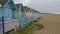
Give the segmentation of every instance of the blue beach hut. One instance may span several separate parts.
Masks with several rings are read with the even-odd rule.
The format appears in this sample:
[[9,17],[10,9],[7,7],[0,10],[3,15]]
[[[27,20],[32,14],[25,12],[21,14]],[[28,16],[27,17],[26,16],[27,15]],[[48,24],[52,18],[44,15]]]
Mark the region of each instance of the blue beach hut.
[[2,17],[2,16],[6,19],[4,20],[9,20],[13,19],[12,16],[12,11],[17,9],[16,8],[16,7],[13,1],[14,0],[0,0],[0,17]]

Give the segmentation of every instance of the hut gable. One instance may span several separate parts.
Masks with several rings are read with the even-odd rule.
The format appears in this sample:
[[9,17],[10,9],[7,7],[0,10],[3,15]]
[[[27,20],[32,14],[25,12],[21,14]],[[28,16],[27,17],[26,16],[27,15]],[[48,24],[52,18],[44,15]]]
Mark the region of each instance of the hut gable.
[[16,7],[13,1],[14,0],[0,0],[0,7],[10,8],[15,9],[16,9]]
[[29,12],[30,8],[26,6],[24,8],[26,12]]
[[22,4],[16,4],[17,8],[19,9]]
[[22,11],[24,11],[24,8],[22,3],[18,4],[16,4],[17,8],[18,9]]

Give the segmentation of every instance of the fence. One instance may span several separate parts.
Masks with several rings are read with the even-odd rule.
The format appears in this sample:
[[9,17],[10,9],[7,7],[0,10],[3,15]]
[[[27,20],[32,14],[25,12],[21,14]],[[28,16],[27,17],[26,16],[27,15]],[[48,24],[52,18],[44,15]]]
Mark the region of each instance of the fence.
[[29,17],[24,17],[19,19],[19,25],[22,29],[26,24],[28,24],[32,21],[33,21],[41,16],[35,15],[37,16]]
[[19,20],[19,24],[22,29],[25,25],[25,24],[29,24],[30,22],[30,18],[28,17],[23,17],[25,18],[20,18]]
[[[16,28],[20,26],[21,26],[22,29],[25,25],[25,24],[29,24],[30,22],[31,21],[41,16],[37,16],[37,17],[34,18],[33,16],[32,20],[30,17],[23,17],[19,19],[15,20],[15,19],[7,21],[4,21],[4,17],[0,17],[0,34],[4,34],[5,31],[6,33],[10,28],[10,30],[14,28]],[[6,30],[4,31],[4,29],[8,29]]]
[[13,29],[16,30],[18,27],[19,29],[19,20],[17,19],[9,20],[5,21],[4,18],[5,17],[0,17],[0,34],[4,34],[9,31]]
[[[8,31],[11,27],[14,28],[15,28],[16,24],[18,28],[20,24],[21,28],[23,28],[25,24],[29,24],[30,22],[30,18],[28,17],[21,18],[18,20],[14,20],[6,21],[5,22],[4,17],[0,17],[0,34],[3,34]],[[11,26],[9,26],[10,23]],[[7,28],[8,28],[8,29],[7,30]],[[5,30],[4,31],[4,29],[5,29]]]

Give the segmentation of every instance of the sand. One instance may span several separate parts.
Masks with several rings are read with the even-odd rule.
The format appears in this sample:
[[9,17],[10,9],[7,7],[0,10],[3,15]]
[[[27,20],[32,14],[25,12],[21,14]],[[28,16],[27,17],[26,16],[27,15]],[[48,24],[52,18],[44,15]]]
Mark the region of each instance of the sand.
[[42,24],[46,27],[44,29],[32,32],[34,33],[32,34],[60,34],[60,15],[46,15],[48,16],[43,16],[40,18],[38,23],[41,24]]

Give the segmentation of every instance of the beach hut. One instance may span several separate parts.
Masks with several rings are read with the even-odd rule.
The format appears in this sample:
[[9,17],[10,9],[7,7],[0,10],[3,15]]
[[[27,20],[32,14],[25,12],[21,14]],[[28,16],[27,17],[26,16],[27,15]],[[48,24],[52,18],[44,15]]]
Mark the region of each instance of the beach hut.
[[40,12],[33,9],[32,10],[32,15],[34,19],[41,17],[40,16]]
[[25,20],[28,25],[31,21],[32,14],[31,10],[32,9],[27,6],[24,6],[25,12],[26,13],[25,16],[26,14]]
[[9,20],[13,19],[12,16],[12,11],[17,9],[16,8],[16,7],[13,1],[14,0],[0,0],[0,17],[2,17],[2,16],[6,19],[4,20]]
[[[14,4],[13,0],[0,0],[0,17],[2,17],[3,15],[4,19],[6,19],[4,20],[4,32],[9,34],[9,32],[11,32],[11,31],[16,31],[17,28],[19,28],[19,20],[18,19],[13,19],[13,11],[18,9],[17,8],[16,5]],[[6,20],[6,21],[5,21]],[[1,22],[0,22],[1,23]],[[0,31],[1,32],[1,31]]]
[[20,19],[21,17],[21,8],[22,4],[16,4],[17,10],[15,10],[12,12],[14,20],[15,19]]
[[14,20],[15,19],[19,19],[19,26],[23,27],[25,22],[24,21],[24,14],[25,16],[24,12],[25,14],[24,10],[23,5],[21,2],[20,4],[16,4],[17,10],[15,10],[12,12]]
[[31,17],[32,17],[32,13],[31,8],[27,7],[29,6],[24,6],[25,12],[26,12],[26,16]]

